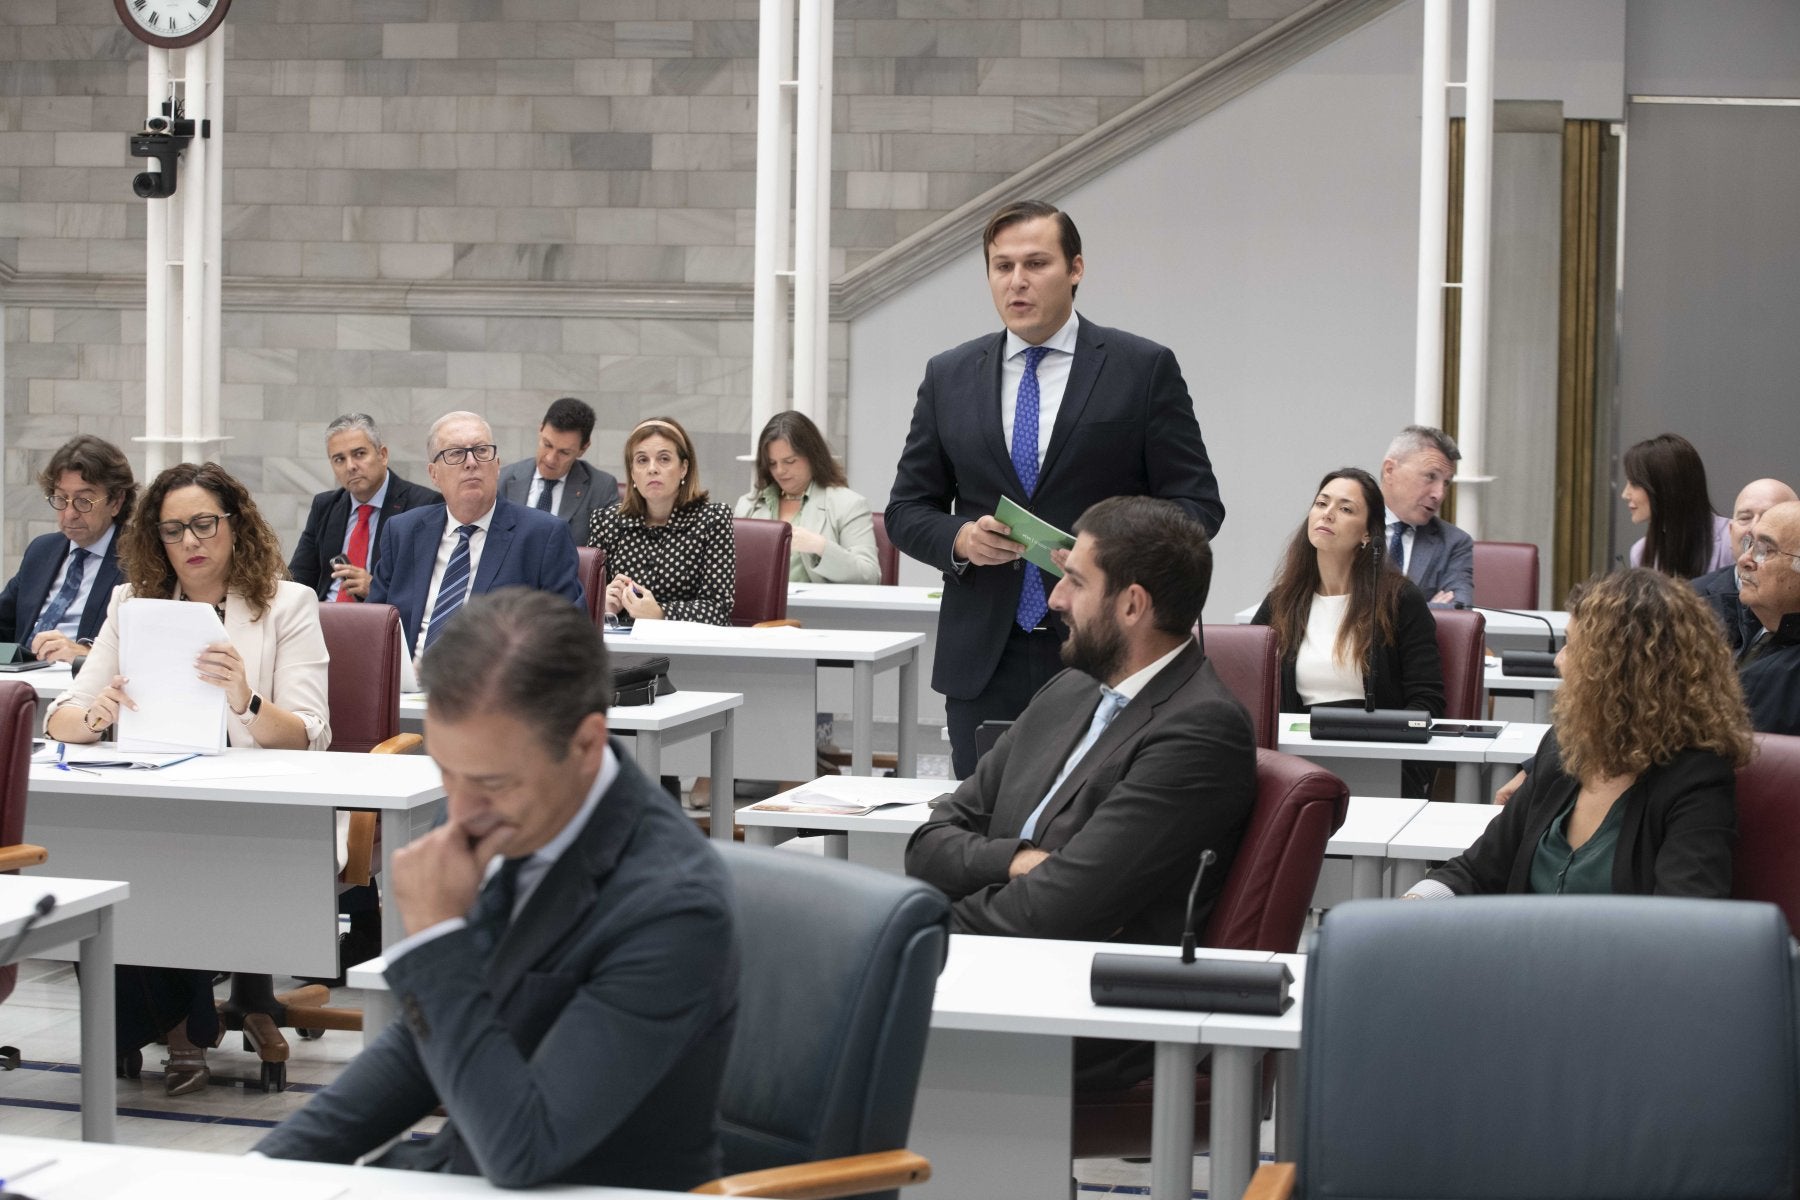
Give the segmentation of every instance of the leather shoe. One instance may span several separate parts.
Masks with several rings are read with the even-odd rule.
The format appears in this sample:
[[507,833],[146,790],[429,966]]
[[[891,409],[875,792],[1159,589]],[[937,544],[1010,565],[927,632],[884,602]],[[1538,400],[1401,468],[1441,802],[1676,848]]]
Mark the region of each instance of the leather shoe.
[[206,1054],[203,1048],[171,1049],[169,1058],[164,1061],[166,1095],[173,1097],[186,1095],[203,1090],[210,1082],[210,1070],[206,1061]]

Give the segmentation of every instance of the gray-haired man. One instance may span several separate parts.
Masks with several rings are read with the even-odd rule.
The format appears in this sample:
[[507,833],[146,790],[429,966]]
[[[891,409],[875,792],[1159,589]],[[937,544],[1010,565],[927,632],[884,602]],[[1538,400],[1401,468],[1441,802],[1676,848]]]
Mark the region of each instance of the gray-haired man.
[[1391,442],[1381,466],[1380,481],[1385,503],[1388,557],[1409,577],[1433,605],[1473,604],[1473,540],[1468,534],[1437,516],[1461,456],[1455,442],[1439,428],[1410,424]]
[[388,468],[388,452],[372,416],[350,412],[334,419],[326,429],[326,453],[340,487],[315,494],[305,527],[288,568],[293,579],[315,589],[322,600],[366,600],[379,549],[377,534],[381,523],[388,517],[442,500],[433,489],[406,481]]

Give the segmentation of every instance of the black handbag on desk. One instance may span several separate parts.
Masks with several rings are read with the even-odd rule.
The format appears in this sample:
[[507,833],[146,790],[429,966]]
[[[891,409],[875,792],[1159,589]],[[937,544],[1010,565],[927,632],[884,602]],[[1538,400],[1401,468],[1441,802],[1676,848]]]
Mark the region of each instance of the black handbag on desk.
[[668,677],[670,659],[666,656],[636,656],[622,655],[613,657],[613,690],[612,707],[640,706],[652,704],[657,696],[675,693],[676,689]]

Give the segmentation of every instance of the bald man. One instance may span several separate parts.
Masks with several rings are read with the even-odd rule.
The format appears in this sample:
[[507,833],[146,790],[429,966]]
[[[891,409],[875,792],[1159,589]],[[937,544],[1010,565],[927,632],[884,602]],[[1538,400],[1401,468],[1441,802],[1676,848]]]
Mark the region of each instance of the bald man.
[[[1783,481],[1765,477],[1745,485],[1736,498],[1729,523],[1730,544],[1734,555],[1741,553],[1743,539],[1751,533],[1752,525],[1774,505],[1800,500],[1794,489]],[[1738,647],[1740,616],[1738,594],[1740,578],[1735,559],[1732,564],[1691,581],[1693,587],[1719,614],[1734,648]]]
[[1754,729],[1760,732],[1800,735],[1800,503],[1790,501],[1771,506],[1752,526],[1747,545],[1737,560],[1740,582],[1738,594],[1741,606],[1737,668]]

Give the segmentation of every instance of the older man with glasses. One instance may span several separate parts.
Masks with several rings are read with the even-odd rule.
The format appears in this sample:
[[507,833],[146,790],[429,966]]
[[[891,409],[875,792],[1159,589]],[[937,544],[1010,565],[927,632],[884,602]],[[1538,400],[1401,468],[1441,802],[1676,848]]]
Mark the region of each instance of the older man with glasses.
[[1800,735],[1800,502],[1789,501],[1769,507],[1740,541],[1738,561],[1741,642],[1737,659],[1739,675],[1754,728],[1760,732]]
[[46,661],[71,662],[82,658],[102,626],[113,589],[123,580],[118,568],[115,533],[130,517],[137,490],[130,463],[116,446],[90,435],[81,435],[56,450],[37,480],[58,521],[58,531],[33,539],[23,554],[19,570],[0,593],[0,642],[18,645],[13,658],[28,656]]
[[581,607],[586,602],[577,576],[577,555],[565,524],[554,516],[498,497],[498,451],[489,424],[477,414],[460,411],[441,416],[432,426],[427,441],[428,474],[445,501],[399,514],[384,523],[369,602],[392,604],[400,610],[409,648],[415,657],[423,653],[468,598],[508,586],[524,586],[556,594]]

